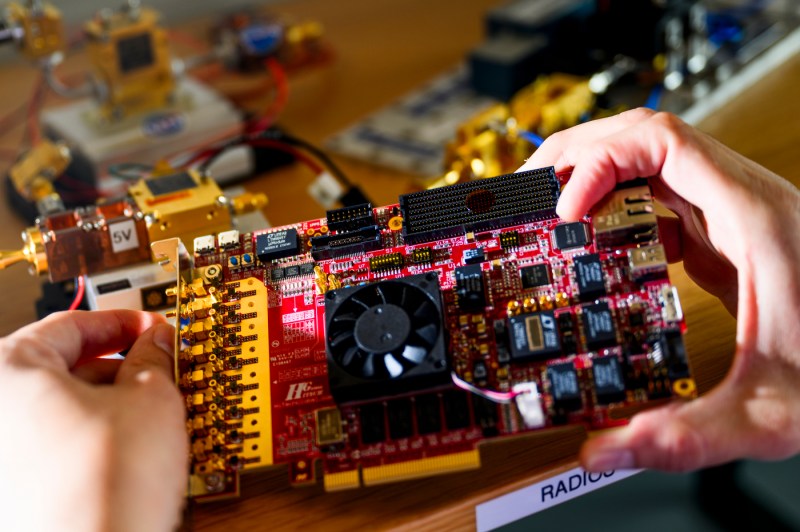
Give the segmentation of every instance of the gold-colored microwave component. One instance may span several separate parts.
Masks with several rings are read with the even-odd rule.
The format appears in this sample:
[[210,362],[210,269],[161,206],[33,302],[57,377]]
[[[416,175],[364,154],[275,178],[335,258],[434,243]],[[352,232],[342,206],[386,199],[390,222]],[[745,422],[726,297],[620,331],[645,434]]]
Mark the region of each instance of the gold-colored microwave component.
[[100,92],[101,114],[107,120],[118,119],[134,114],[164,107],[171,101],[175,87],[175,80],[172,69],[166,31],[158,25],[159,15],[155,10],[130,5],[118,11],[101,10],[96,17],[87,23],[84,28],[88,41],[87,51],[95,73],[96,80],[101,88]]
[[223,194],[219,187],[213,180],[194,171],[186,171],[158,177],[144,179],[129,187],[129,193],[139,210],[144,213],[150,242],[177,237],[186,242],[192,242],[199,236],[218,233],[229,230],[232,225],[229,201]]

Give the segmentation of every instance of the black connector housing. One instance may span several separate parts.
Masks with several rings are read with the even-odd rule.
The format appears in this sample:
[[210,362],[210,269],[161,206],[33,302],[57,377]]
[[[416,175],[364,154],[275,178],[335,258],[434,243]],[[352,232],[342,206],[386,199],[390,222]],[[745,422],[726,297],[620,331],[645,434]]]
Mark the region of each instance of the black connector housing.
[[544,168],[462,183],[446,187],[407,194],[400,197],[400,207],[404,222],[403,235],[407,243],[413,244],[455,237],[470,231],[478,232],[546,219],[555,215],[555,209],[560,193],[560,185],[553,167]]

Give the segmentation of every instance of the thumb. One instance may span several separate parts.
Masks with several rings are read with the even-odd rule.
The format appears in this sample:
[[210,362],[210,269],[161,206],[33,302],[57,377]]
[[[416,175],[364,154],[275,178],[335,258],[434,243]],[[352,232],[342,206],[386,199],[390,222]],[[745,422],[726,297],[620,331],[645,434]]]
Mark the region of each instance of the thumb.
[[737,416],[732,412],[726,387],[720,387],[709,395],[688,403],[675,403],[636,415],[628,426],[590,439],[584,444],[580,454],[580,462],[588,471],[607,471],[615,469],[647,468],[668,471],[687,471],[726,462],[742,454],[741,446],[745,439],[741,437],[742,426],[736,422]]
[[116,376],[115,382],[121,384],[137,382],[137,377],[147,371],[160,374],[174,382],[174,354],[175,328],[167,324],[157,324],[144,332],[136,341],[129,351]]

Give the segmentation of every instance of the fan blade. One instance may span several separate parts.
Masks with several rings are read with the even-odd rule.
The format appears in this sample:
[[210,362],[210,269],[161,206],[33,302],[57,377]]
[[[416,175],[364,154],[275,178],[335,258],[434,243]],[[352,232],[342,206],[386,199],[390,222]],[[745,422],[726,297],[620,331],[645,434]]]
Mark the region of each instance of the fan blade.
[[434,323],[428,323],[423,326],[418,328],[414,331],[428,346],[432,346],[436,341],[438,334],[438,326]]
[[419,365],[424,359],[427,353],[427,350],[421,347],[416,346],[412,345],[405,345],[403,350],[401,356],[415,365]]
[[386,368],[391,378],[396,378],[403,374],[404,369],[402,364],[397,361],[390,353],[386,353],[383,358]]
[[335,314],[332,320],[333,323],[354,322],[358,319],[358,315],[354,313],[344,313],[340,314]]
[[388,303],[382,288],[379,284],[375,286],[375,288],[376,294],[379,296],[383,304],[384,304]]
[[370,305],[362,301],[356,296],[351,296],[349,300],[350,301],[359,305],[365,309],[365,310],[369,310],[370,309]]
[[407,308],[408,301],[407,300],[408,292],[408,288],[405,286],[403,286],[401,292],[400,300],[398,304],[401,308]]
[[341,365],[345,367],[350,366],[356,357],[359,351],[358,346],[354,345],[347,349],[344,353],[341,358]]
[[362,375],[366,377],[371,377],[375,376],[374,358],[377,356],[368,352],[364,358],[364,363],[362,367]]
[[433,321],[438,321],[435,310],[435,308],[428,300],[423,300],[418,307],[414,310],[413,317],[418,321],[428,322]]
[[341,329],[329,335],[328,344],[330,348],[336,348],[345,343],[350,343],[354,336],[354,333],[352,328],[348,329]]

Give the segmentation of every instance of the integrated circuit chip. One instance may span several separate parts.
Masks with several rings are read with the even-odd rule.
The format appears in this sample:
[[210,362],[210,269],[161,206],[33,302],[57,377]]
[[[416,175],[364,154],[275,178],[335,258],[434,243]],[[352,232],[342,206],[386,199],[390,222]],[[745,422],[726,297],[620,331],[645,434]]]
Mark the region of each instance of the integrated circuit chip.
[[658,343],[668,368],[668,374],[670,379],[674,380],[690,376],[688,361],[684,343],[680,330],[676,329],[668,329],[661,332]]
[[601,404],[607,404],[625,400],[625,385],[623,377],[621,365],[615,356],[607,356],[593,359],[593,377],[597,402]]
[[547,377],[550,384],[550,390],[553,400],[554,406],[557,410],[568,411],[572,411],[580,409],[582,405],[581,391],[580,390],[577,372],[572,362],[551,365],[547,369]]
[[607,302],[600,302],[582,307],[582,319],[586,341],[586,346],[588,350],[595,350],[615,345],[617,341],[613,317]]
[[386,439],[385,418],[384,407],[382,403],[363,404],[360,409],[360,420],[361,436],[362,442],[366,445],[382,442]]
[[587,225],[581,222],[573,222],[558,225],[552,230],[553,244],[556,249],[565,250],[587,246],[591,241]]
[[285,276],[285,272],[284,268],[277,267],[279,268],[277,268],[272,269],[270,276],[271,274],[271,280],[274,281],[278,281],[284,278]]
[[543,263],[521,268],[520,272],[522,287],[526,289],[549,285],[551,283],[548,265]]
[[256,253],[259,259],[263,263],[300,254],[301,247],[296,228],[289,228],[256,235]]
[[329,445],[342,442],[344,438],[341,415],[339,409],[335,407],[319,409],[315,411],[316,431],[316,439],[318,445]]
[[458,305],[461,310],[468,312],[482,312],[486,305],[486,301],[484,289],[483,274],[480,264],[476,264],[460,267],[455,269],[456,293],[458,300]]
[[605,279],[601,261],[598,254],[589,254],[575,257],[573,261],[575,278],[578,289],[578,296],[581,301],[591,301],[606,294]]
[[561,346],[556,319],[553,312],[546,311],[510,317],[509,322],[511,356],[512,362],[526,362],[532,360],[558,356],[561,354]]
[[463,254],[463,260],[465,264],[477,264],[485,261],[486,257],[483,248],[479,247],[478,248],[470,249],[465,250]]

